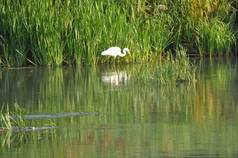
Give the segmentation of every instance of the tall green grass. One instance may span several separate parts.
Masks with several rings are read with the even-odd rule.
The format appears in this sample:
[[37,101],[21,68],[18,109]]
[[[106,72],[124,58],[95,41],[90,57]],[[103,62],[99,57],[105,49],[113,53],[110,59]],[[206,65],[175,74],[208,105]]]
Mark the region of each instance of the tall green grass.
[[[111,46],[129,47],[131,51],[131,56],[127,56],[118,60],[120,62],[126,62],[147,61],[156,59],[168,50],[175,51],[178,45],[182,45],[190,51],[198,50],[203,53],[201,48],[205,39],[199,35],[204,33],[204,29],[197,29],[197,25],[200,28],[200,21],[209,21],[214,18],[219,17],[220,22],[214,23],[215,27],[219,29],[231,32],[231,27],[223,28],[219,25],[224,22],[224,27],[230,15],[231,7],[230,1],[226,0],[221,0],[222,3],[217,4],[217,0],[213,4],[199,0],[187,1],[189,0],[180,1],[166,0],[159,2],[155,1],[141,0],[132,1],[126,0],[77,0],[69,1],[57,0],[59,1],[45,0],[40,1],[28,0],[17,1],[9,0],[2,0],[0,3],[0,64],[5,66],[33,64],[34,65],[55,65],[80,63],[92,64],[110,62],[115,59],[101,57],[99,53]],[[167,10],[158,9],[158,4],[163,4],[167,6]],[[227,48],[224,43],[222,46],[216,46],[222,51]],[[216,36],[221,37],[224,32],[217,31]],[[229,48],[235,43],[232,39],[229,44]],[[220,44],[220,42],[213,42],[213,44]],[[201,22],[201,27],[205,25]],[[229,53],[233,50],[228,49]],[[206,35],[209,37],[214,35]],[[192,39],[200,39],[195,41]],[[209,31],[208,34],[213,34]],[[219,47],[226,47],[221,49]]]
[[211,56],[215,54],[218,55],[222,55],[226,53],[231,53],[232,51],[232,47],[234,46],[235,40],[236,42],[235,36],[231,31],[231,26],[222,22],[217,19],[215,19],[211,21],[205,21],[199,26],[198,26],[197,30],[199,33],[198,37],[197,35],[197,40],[199,52],[202,55],[209,55]]

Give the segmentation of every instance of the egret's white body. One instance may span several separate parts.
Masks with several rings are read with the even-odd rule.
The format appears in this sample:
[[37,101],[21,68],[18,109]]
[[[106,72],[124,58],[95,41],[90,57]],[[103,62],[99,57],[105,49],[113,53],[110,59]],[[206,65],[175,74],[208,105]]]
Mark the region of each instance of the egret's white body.
[[112,57],[121,56],[122,57],[126,55],[127,52],[129,52],[129,49],[128,48],[124,48],[122,52],[121,53],[121,48],[117,47],[112,47],[102,52],[101,55],[108,56],[114,56]]

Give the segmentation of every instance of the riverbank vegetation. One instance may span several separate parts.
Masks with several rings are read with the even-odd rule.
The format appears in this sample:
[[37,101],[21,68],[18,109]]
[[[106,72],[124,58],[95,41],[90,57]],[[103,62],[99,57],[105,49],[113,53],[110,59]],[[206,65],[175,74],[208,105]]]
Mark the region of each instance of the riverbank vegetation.
[[130,55],[119,59],[119,62],[135,62],[148,61],[160,59],[167,52],[172,52],[176,54],[176,49],[180,45],[187,49],[188,54],[197,54],[201,56],[208,56],[230,54],[235,51],[236,39],[235,35],[236,31],[236,16],[235,3],[229,0],[216,0],[212,1],[196,0],[164,0],[160,1],[146,0],[138,0],[134,1],[126,0],[72,0],[44,0],[40,1],[28,0],[2,0],[0,3],[0,65],[5,66],[42,65],[85,64],[110,63],[114,58],[104,58],[99,53],[111,46],[129,47],[131,51]]

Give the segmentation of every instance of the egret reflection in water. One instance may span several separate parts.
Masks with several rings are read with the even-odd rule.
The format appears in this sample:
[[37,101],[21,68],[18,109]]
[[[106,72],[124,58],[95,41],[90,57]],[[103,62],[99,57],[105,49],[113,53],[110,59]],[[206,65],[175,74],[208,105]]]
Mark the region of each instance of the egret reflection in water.
[[118,72],[109,72],[103,73],[101,78],[103,83],[109,84],[112,85],[119,86],[120,84],[124,84],[128,83],[128,82],[130,78],[126,71],[122,71]]

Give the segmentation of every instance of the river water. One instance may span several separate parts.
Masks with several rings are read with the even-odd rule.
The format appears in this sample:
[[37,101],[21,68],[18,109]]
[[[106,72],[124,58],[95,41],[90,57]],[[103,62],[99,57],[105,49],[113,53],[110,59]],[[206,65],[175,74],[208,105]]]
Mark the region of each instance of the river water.
[[[197,81],[191,83],[161,84],[155,79],[148,79],[149,72],[157,71],[156,64],[132,64],[116,66],[80,67],[36,68],[12,69],[0,69],[0,106],[7,105],[12,106],[16,104],[25,109],[30,116],[39,117],[31,120],[43,122],[48,126],[53,126],[57,128],[20,132],[0,132],[0,158],[50,158],[54,157],[61,158],[88,158],[92,157],[105,158],[157,158],[164,157],[168,158],[181,157],[211,157],[218,158],[238,157],[238,65],[236,61],[226,59],[196,62],[197,70]],[[79,115],[67,116],[73,113],[82,113],[87,115]],[[58,116],[52,118],[40,116]],[[68,117],[57,117],[63,114]]]

